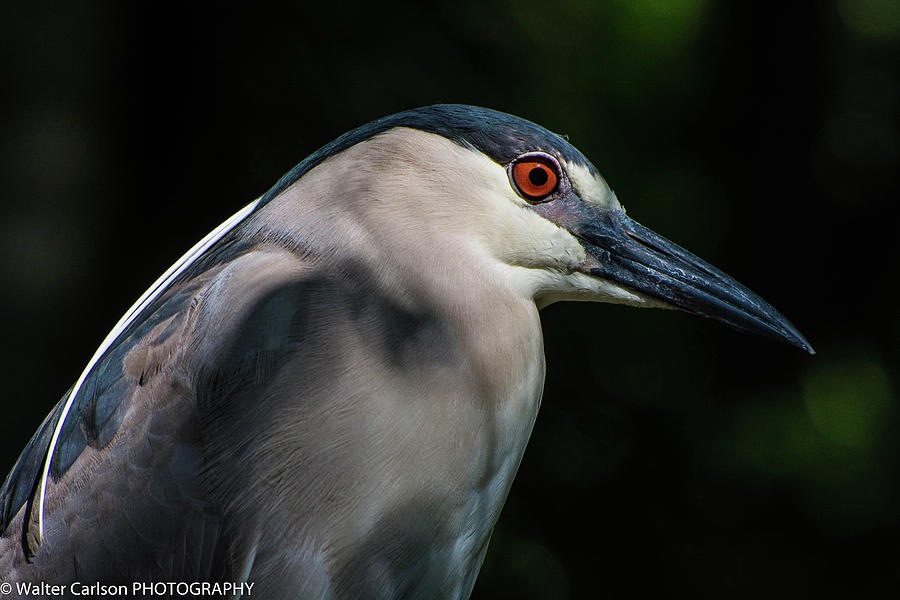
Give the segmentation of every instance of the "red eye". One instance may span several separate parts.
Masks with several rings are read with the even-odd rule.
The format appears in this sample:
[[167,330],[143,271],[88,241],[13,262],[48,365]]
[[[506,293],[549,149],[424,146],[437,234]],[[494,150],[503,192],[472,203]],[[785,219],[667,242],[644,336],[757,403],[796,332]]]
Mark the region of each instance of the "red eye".
[[513,179],[520,192],[530,200],[538,200],[544,198],[555,190],[558,184],[558,175],[552,167],[542,162],[527,159],[515,164],[512,169]]

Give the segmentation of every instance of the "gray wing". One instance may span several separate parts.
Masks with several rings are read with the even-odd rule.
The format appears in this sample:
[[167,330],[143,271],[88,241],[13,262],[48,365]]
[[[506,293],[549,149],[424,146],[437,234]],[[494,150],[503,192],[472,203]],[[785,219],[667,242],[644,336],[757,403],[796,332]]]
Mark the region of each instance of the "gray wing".
[[6,581],[13,569],[19,578],[53,581],[150,579],[182,573],[190,577],[208,575],[221,520],[205,503],[196,479],[202,462],[196,438],[191,431],[191,414],[182,407],[189,398],[189,388],[175,363],[183,353],[178,338],[185,334],[192,298],[215,273],[215,268],[180,282],[148,309],[94,367],[85,380],[64,421],[50,465],[43,542],[38,542],[36,519],[39,485],[52,434],[71,392],[67,393],[44,421],[9,474],[1,490],[3,535],[1,571]]
[[[141,377],[135,382],[125,376],[124,357],[138,345],[162,346],[177,328],[181,318],[175,318],[182,312],[201,281],[189,279],[187,283],[178,283],[172,291],[146,310],[145,316],[134,324],[106,353],[87,376],[71,408],[59,436],[49,472],[54,481],[59,481],[86,447],[106,448],[121,424],[123,414],[130,408],[136,386],[142,385]],[[1,511],[0,516],[0,530],[5,530],[20,508],[34,496],[53,432],[72,391],[71,387],[49,414],[26,446],[0,490]],[[164,321],[168,325],[161,331],[153,331]]]
[[[201,362],[191,360],[200,348],[215,353],[215,346],[194,323],[195,310],[221,275],[238,259],[253,263],[252,247],[231,234],[198,259],[142,311],[108,348],[84,379],[61,428],[50,465],[46,492],[43,540],[37,534],[37,508],[41,476],[53,433],[72,389],[56,405],[25,448],[0,489],[0,576],[3,580],[82,581],[123,582],[161,580],[227,580],[242,571],[252,548],[242,548],[240,543],[226,542],[223,508],[210,500],[204,481],[204,424],[220,405],[209,401],[200,409],[198,386],[216,377],[200,376]],[[223,320],[219,333],[227,339],[229,327]]]

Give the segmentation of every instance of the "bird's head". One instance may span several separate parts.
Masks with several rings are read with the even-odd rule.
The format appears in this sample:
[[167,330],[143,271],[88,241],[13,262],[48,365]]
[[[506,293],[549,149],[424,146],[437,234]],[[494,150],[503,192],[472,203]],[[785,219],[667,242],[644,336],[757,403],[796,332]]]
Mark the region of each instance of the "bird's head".
[[754,293],[718,269],[629,218],[599,171],[566,139],[524,119],[488,109],[459,105],[434,105],[392,115],[345,134],[300,164],[263,198],[264,203],[321,163],[341,156],[346,166],[331,171],[341,173],[343,189],[356,188],[362,211],[385,212],[391,227],[417,228],[417,236],[401,235],[396,237],[434,240],[437,245],[447,232],[456,233],[488,256],[478,257],[509,267],[511,275],[541,307],[560,300],[584,300],[672,308],[715,320],[740,330],[782,341],[812,352],[811,346],[787,319]]

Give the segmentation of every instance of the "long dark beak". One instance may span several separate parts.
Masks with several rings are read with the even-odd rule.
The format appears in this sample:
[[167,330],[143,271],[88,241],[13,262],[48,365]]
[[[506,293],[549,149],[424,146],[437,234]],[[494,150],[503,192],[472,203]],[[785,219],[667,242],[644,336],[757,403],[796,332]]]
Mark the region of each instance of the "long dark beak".
[[724,273],[680,247],[627,217],[622,209],[598,211],[577,225],[576,233],[585,243],[586,250],[593,257],[583,267],[583,272],[612,281],[665,302],[690,313],[716,320],[739,330],[792,344],[813,354],[814,350],[803,336],[787,319],[761,298]]

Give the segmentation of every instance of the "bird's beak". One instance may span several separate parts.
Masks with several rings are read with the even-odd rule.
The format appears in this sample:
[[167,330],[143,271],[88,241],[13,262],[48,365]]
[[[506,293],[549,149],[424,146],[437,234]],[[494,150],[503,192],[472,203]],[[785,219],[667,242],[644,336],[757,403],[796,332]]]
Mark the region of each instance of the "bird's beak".
[[787,319],[761,298],[729,276],[673,243],[627,217],[622,209],[583,212],[579,223],[572,223],[575,234],[582,239],[589,258],[580,268],[582,272],[611,281],[660,300],[690,313],[710,318],[740,330],[788,343],[812,353],[813,349],[804,337]]

